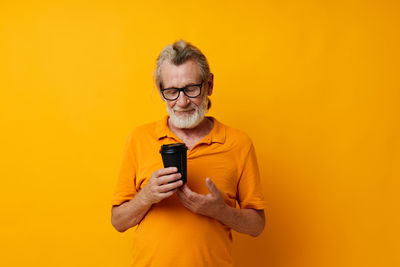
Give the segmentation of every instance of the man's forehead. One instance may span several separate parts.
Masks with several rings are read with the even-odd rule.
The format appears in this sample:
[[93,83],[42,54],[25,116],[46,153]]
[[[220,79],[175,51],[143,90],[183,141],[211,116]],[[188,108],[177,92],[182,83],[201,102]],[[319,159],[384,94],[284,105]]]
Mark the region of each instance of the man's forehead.
[[200,69],[197,62],[192,59],[190,59],[185,62],[179,65],[173,64],[170,60],[166,60],[162,63],[161,68],[161,76],[163,83],[164,87],[183,86],[187,85],[184,83],[197,83],[201,81],[201,74]]

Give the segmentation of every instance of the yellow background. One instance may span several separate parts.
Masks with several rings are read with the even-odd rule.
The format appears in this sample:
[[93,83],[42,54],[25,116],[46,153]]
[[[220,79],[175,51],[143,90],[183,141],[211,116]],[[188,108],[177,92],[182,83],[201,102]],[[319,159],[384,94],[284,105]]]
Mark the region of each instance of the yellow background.
[[258,155],[267,207],[267,224],[264,233],[256,239],[235,233],[234,253],[237,266],[317,266],[400,266],[399,225],[400,130],[399,123],[400,9],[397,1],[95,1],[0,1],[0,27],[1,205],[0,236],[1,266],[125,266],[129,264],[132,230],[120,235],[110,225],[110,200],[120,166],[125,137],[135,126],[161,118],[166,112],[152,82],[152,70],[159,51],[167,44],[181,38],[191,41],[207,55],[215,78],[213,106],[209,113],[228,125],[245,130],[254,141]]

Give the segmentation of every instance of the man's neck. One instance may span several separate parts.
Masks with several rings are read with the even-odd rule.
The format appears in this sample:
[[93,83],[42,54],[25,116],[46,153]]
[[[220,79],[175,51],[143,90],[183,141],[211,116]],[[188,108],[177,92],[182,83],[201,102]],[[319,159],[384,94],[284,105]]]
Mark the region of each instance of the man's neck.
[[168,125],[169,129],[183,141],[188,140],[199,139],[199,140],[206,136],[211,130],[213,127],[213,121],[207,117],[203,117],[205,118],[200,122],[200,124],[195,127],[191,129],[179,128],[175,127],[171,122],[169,118],[168,121]]

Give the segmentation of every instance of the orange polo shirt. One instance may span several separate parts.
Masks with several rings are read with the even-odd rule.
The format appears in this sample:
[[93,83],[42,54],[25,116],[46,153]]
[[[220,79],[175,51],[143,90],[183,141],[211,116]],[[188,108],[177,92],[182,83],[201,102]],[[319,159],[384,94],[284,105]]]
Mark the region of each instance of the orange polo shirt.
[[[147,266],[171,266],[182,267],[211,266],[219,267],[232,266],[232,238],[230,228],[214,219],[193,213],[181,204],[176,194],[153,205],[134,231],[132,266],[138,267]],[[247,135],[240,131],[224,125],[212,117],[207,117],[213,120],[213,128],[208,135],[187,152],[187,184],[192,191],[203,194],[209,194],[205,181],[206,177],[210,177],[222,194],[227,204],[233,207],[238,203],[241,209],[264,209],[264,201],[261,189],[259,172],[254,148],[251,141]],[[119,205],[133,198],[138,191],[145,186],[153,172],[164,167],[159,151],[162,144],[182,142],[167,126],[167,116],[163,120],[136,128],[129,134],[124,151],[122,164],[115,191],[112,201],[112,205]]]

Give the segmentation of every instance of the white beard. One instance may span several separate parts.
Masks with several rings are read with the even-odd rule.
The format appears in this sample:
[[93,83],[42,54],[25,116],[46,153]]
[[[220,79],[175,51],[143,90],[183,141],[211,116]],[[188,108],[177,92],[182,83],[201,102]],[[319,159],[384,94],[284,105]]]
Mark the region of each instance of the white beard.
[[[172,124],[177,128],[190,129],[194,128],[199,125],[202,120],[203,120],[207,111],[208,103],[208,101],[207,94],[204,94],[203,100],[200,106],[198,107],[195,105],[191,103],[188,107],[183,109],[176,107],[172,109],[171,110],[167,104],[167,111],[169,115]],[[194,114],[183,114],[179,115],[179,116],[175,114],[175,111],[186,111],[193,110],[194,108]]]

